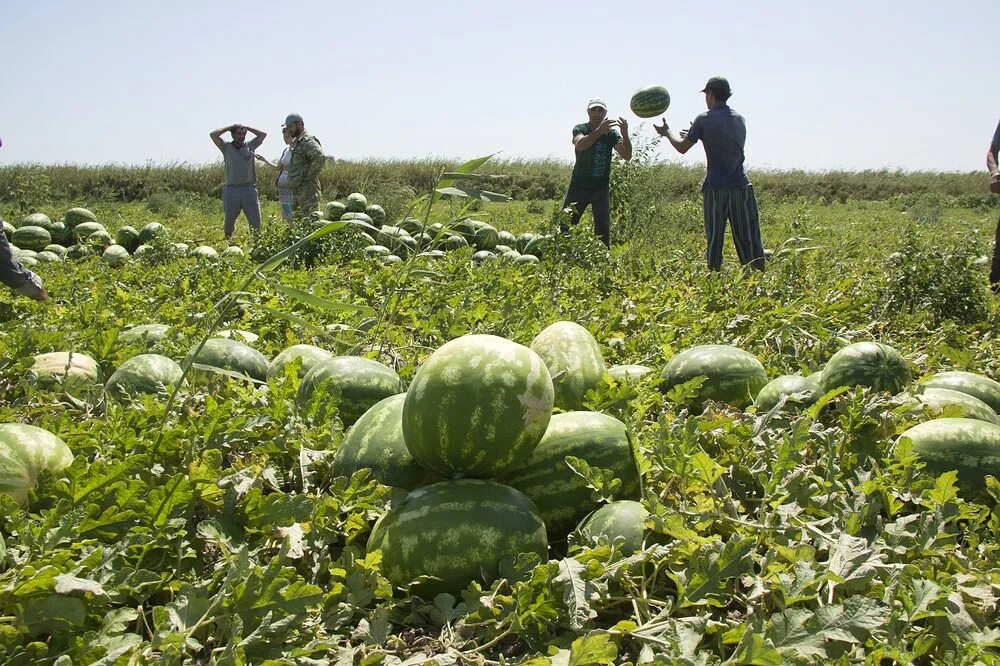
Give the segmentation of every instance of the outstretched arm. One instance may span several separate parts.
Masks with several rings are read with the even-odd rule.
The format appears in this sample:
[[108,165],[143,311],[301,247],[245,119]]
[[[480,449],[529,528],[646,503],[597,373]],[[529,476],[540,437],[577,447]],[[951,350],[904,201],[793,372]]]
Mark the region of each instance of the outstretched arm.
[[689,139],[687,131],[682,130],[679,135],[671,130],[663,117],[663,122],[662,126],[653,125],[656,132],[661,136],[667,138],[671,144],[680,154],[684,154],[689,151],[691,147],[695,146],[695,141]]
[[280,165],[267,159],[267,158],[259,154],[253,154],[257,160],[271,167],[280,169]]

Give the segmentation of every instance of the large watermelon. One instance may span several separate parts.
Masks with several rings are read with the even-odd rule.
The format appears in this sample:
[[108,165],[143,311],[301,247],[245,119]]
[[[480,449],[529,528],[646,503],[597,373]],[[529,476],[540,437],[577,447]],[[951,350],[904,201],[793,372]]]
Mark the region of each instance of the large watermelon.
[[670,97],[668,91],[662,86],[656,85],[652,85],[640,89],[634,93],[630,101],[630,108],[639,118],[652,118],[662,115],[668,109],[670,102]]
[[1000,383],[990,378],[980,374],[963,371],[949,371],[935,374],[923,381],[923,385],[930,387],[951,389],[962,392],[975,397],[989,405],[996,413],[1000,414]]
[[239,341],[223,338],[209,338],[199,352],[199,344],[192,345],[187,358],[198,364],[209,366],[242,374],[259,381],[265,381],[268,367],[268,360],[258,351]]
[[16,229],[12,234],[11,243],[22,249],[30,250],[38,252],[43,250],[52,241],[50,233],[46,229],[36,226],[23,226]]
[[470,477],[491,477],[526,460],[542,438],[550,421],[554,398],[552,380],[543,360],[529,348],[494,335],[467,335],[448,342],[433,353],[417,371],[407,395],[403,415],[403,429],[407,447],[418,462],[445,478]]
[[73,242],[74,238],[72,231],[62,222],[56,221],[51,224],[47,230],[49,232],[53,242],[61,245],[71,243]]
[[922,415],[929,410],[933,418],[937,418],[943,410],[950,408],[958,408],[962,410],[961,416],[966,418],[975,419],[1000,424],[1000,420],[992,408],[980,399],[966,393],[946,388],[926,387],[923,392],[910,398],[908,402],[912,402],[914,406],[912,412],[916,415]]
[[910,370],[904,358],[891,346],[876,342],[859,342],[847,346],[835,353],[824,367],[822,378],[822,390],[827,392],[842,386],[860,386],[896,394],[902,391],[911,379]]
[[57,255],[62,259],[66,258],[67,252],[68,252],[67,248],[61,245],[57,244],[51,244],[46,246],[43,251],[47,251],[53,253]]
[[75,244],[70,247],[67,250],[66,258],[70,260],[81,260],[95,255],[95,251],[90,247],[84,244]]
[[550,540],[554,542],[564,541],[568,533],[596,507],[586,480],[570,468],[565,459],[570,456],[587,461],[590,466],[610,470],[621,485],[616,495],[616,499],[639,499],[641,490],[638,466],[626,426],[616,418],[601,413],[589,412],[570,412],[553,415],[544,436],[531,455],[523,459],[517,467],[499,476],[498,480],[523,492],[536,506],[545,523]]
[[985,489],[985,476],[991,475],[1000,480],[1000,425],[979,420],[964,418],[942,418],[924,422],[905,431],[901,436],[911,439],[915,451],[924,463],[927,472],[938,475],[951,470],[957,470],[960,487],[974,497]]
[[374,224],[379,225],[384,224],[386,217],[386,213],[383,207],[375,204],[371,204],[366,207],[365,212],[373,221]]
[[28,215],[27,215],[14,225],[15,227],[19,228],[27,226],[31,226],[40,227],[47,230],[51,226],[52,221],[48,216],[41,213],[33,213]]
[[286,366],[297,358],[300,362],[297,376],[301,379],[307,372],[320,363],[335,358],[334,354],[317,346],[306,344],[297,344],[284,349],[271,360],[267,373],[267,379],[271,381],[284,376]]
[[743,410],[752,403],[754,398],[768,382],[765,369],[756,357],[746,351],[727,345],[703,345],[686,349],[670,359],[661,374],[664,381],[661,385],[662,391],[667,391],[677,385],[701,376],[706,378],[699,390],[694,406],[695,410],[700,410],[706,400],[714,400]]
[[346,207],[344,203],[337,201],[331,201],[326,204],[324,210],[324,217],[326,220],[333,221],[340,220],[342,215],[346,212]]
[[349,476],[362,469],[369,468],[374,478],[385,485],[411,490],[437,481],[432,474],[414,461],[405,445],[402,429],[402,412],[406,394],[397,394],[381,400],[364,413],[347,432],[333,459],[332,470],[336,475]]
[[116,397],[150,394],[154,395],[166,393],[180,382],[183,372],[181,366],[170,358],[156,354],[142,354],[126,360],[111,376],[105,386],[106,392]]
[[463,236],[456,234],[451,234],[437,241],[437,247],[445,251],[450,251],[459,250],[468,247],[468,243]]
[[117,244],[125,248],[130,253],[134,253],[136,249],[141,243],[139,237],[139,233],[134,227],[126,225],[118,229],[115,237]]
[[472,219],[465,219],[456,224],[455,228],[465,239],[469,244],[480,250],[486,250],[493,251],[499,243],[499,235],[496,229],[492,226],[484,222]]
[[27,378],[38,387],[45,389],[56,389],[63,390],[75,397],[82,398],[98,394],[103,386],[103,379],[101,371],[95,360],[86,354],[74,352],[51,352],[36,355],[32,365],[27,371]]
[[817,382],[801,375],[783,375],[772,380],[762,388],[755,398],[754,405],[758,411],[763,412],[771,410],[784,398],[789,397],[783,408],[789,409],[795,406],[806,406],[814,404],[823,394],[821,387]]
[[386,225],[381,228],[376,237],[377,243],[386,247],[398,255],[408,255],[416,251],[418,247],[416,240],[411,237],[407,232],[397,227]]
[[373,228],[378,228],[373,218],[366,213],[362,212],[347,212],[342,215],[340,219],[344,221],[362,222],[366,225],[370,226]]
[[234,261],[245,257],[244,251],[239,246],[231,245],[224,248],[219,257],[225,260]]
[[[374,360],[352,356],[339,356],[317,364],[304,375],[298,389],[297,402],[301,406],[311,403],[318,390],[323,390],[330,396],[336,397],[339,417],[346,427],[352,425],[369,409],[381,400],[404,391],[401,379],[394,370]],[[321,418],[326,414],[322,410]]]
[[505,566],[523,553],[535,554],[544,561],[547,550],[545,527],[530,500],[513,488],[489,481],[465,479],[438,483],[411,491],[404,501],[385,514],[374,526],[368,544],[368,552],[380,551],[382,555],[382,572],[394,586],[408,586],[421,577],[434,577],[421,582],[412,589],[416,593],[430,598],[439,593],[456,594],[475,580],[488,585],[502,573]]
[[139,239],[141,244],[149,244],[153,239],[164,236],[166,233],[166,229],[162,224],[155,222],[150,222],[143,226],[139,231]]
[[98,222],[95,214],[89,210],[84,208],[77,207],[68,210],[64,217],[65,224],[72,229],[80,224],[88,222]]
[[534,255],[530,254],[521,254],[514,259],[514,263],[523,265],[528,264],[537,264],[541,262],[538,257]]
[[365,195],[358,193],[352,193],[346,198],[345,203],[346,211],[349,212],[362,213],[366,210],[368,203]]
[[646,534],[645,522],[650,514],[640,502],[632,500],[617,500],[601,507],[592,513],[578,528],[585,538],[601,539],[611,543],[618,543],[621,552],[626,556],[642,549]]
[[120,245],[115,244],[107,247],[102,254],[102,259],[107,263],[113,267],[120,267],[127,263],[131,258],[127,249]]
[[106,231],[105,227],[99,223],[95,222],[84,222],[73,228],[73,233],[76,239],[80,242],[82,242],[89,238],[91,235],[100,231]]
[[555,406],[564,410],[575,410],[582,409],[586,392],[600,385],[607,369],[598,343],[587,329],[573,322],[567,321],[560,321],[552,324],[539,333],[531,342],[530,348],[543,359],[553,380],[555,392]]
[[62,257],[57,254],[46,250],[37,253],[36,258],[39,262],[44,263],[57,263],[62,262]]
[[73,454],[62,439],[44,429],[29,425],[17,423],[0,423],[0,493],[11,496],[16,502],[22,505],[26,504],[28,491],[35,487],[39,475],[44,469],[56,474],[67,468],[73,460]]

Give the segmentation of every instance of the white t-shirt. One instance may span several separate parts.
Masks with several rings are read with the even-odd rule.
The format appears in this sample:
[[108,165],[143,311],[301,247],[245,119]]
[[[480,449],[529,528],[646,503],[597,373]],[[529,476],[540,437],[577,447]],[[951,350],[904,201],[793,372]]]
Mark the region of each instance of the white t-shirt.
[[291,155],[292,151],[291,147],[286,147],[278,161],[278,165],[282,168],[278,177],[277,186],[280,188],[287,188],[289,180],[289,172],[291,160]]

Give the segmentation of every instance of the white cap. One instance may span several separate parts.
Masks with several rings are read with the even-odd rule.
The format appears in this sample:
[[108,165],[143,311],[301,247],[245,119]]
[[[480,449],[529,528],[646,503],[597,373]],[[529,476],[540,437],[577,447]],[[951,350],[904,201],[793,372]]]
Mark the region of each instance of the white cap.
[[607,106],[603,99],[599,98],[594,98],[589,101],[587,106],[587,110],[597,107],[603,108],[607,112]]

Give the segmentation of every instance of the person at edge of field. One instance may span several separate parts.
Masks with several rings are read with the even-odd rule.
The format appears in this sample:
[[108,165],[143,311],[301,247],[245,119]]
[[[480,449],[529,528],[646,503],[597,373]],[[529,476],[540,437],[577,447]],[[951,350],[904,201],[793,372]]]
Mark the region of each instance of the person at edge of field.
[[282,137],[286,145],[277,162],[272,162],[262,155],[255,155],[258,160],[270,166],[279,169],[275,182],[278,197],[282,212],[282,218],[287,221],[292,221],[293,197],[289,184],[289,171],[292,151],[291,147],[292,139],[287,127],[282,127]]
[[289,167],[289,186],[293,199],[294,215],[304,217],[317,210],[320,204],[321,191],[320,174],[328,158],[324,153],[320,141],[314,136],[305,131],[304,122],[301,115],[293,113],[286,117],[284,127],[288,129],[291,140],[291,157]]
[[[48,299],[48,294],[43,286],[40,277],[26,268],[13,256],[13,252],[5,234],[0,229],[0,283],[23,295],[40,302]],[[0,139],[0,147],[2,147],[2,139]]]
[[[266,137],[266,132],[238,124],[212,131],[209,136],[223,154],[225,167],[225,183],[223,188],[224,228],[225,239],[229,241],[235,229],[235,221],[242,210],[253,232],[260,231],[261,217],[256,180],[255,151],[262,144]],[[231,134],[232,142],[226,142],[220,136],[227,131]],[[248,131],[254,134],[254,138],[247,144],[245,137]]]
[[[610,172],[613,148],[626,162],[631,159],[633,150],[628,131],[628,121],[624,118],[613,120],[607,118],[607,105],[601,98],[590,99],[587,106],[588,122],[573,126],[572,139],[575,150],[575,163],[563,208],[570,207],[571,215],[570,224],[577,225],[587,207],[591,206],[595,232],[606,246],[610,248]],[[563,231],[569,229],[563,224]]]
[[[998,154],[1000,154],[1000,123],[998,123],[987,154],[987,166],[990,176],[990,191],[995,194],[1000,194],[1000,166],[998,166]],[[1000,294],[1000,221],[998,221],[991,269],[989,279],[991,288],[994,293]]]
[[704,225],[707,241],[706,255],[708,267],[711,271],[720,271],[723,258],[723,244],[727,219],[731,226],[738,257],[742,264],[763,271],[765,267],[764,250],[760,232],[758,207],[753,187],[744,171],[746,130],[745,119],[727,105],[732,92],[729,82],[724,77],[711,77],[703,90],[708,111],[697,116],[688,129],[676,134],[671,130],[664,117],[662,126],[653,125],[656,132],[667,139],[679,153],[684,154],[700,140],[704,146],[707,162],[706,176],[702,186]]

